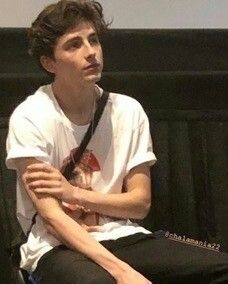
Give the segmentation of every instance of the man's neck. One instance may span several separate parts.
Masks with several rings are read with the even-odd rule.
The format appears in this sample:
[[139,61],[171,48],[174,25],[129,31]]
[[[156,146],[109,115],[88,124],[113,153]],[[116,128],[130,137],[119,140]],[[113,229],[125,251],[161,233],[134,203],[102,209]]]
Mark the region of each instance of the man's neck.
[[59,82],[54,82],[52,85],[53,92],[60,106],[67,117],[74,123],[80,125],[86,124],[90,122],[93,117],[97,96],[95,84],[91,84],[80,86],[74,86],[73,88],[69,86],[65,86],[62,84],[57,83]]

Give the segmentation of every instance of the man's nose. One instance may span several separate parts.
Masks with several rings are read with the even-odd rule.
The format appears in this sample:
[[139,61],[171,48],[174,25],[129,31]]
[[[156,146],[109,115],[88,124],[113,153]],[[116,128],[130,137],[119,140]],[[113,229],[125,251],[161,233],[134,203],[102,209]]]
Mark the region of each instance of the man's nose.
[[96,53],[95,48],[88,42],[89,43],[85,44],[85,56],[88,58],[95,57]]

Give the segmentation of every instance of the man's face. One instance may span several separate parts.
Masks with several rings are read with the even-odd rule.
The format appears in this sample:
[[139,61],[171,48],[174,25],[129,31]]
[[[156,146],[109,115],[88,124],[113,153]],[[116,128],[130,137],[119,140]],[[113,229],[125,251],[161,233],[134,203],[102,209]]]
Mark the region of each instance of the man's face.
[[96,32],[93,26],[88,22],[82,22],[67,33],[60,37],[58,40],[54,50],[54,59],[50,59],[51,61],[51,72],[55,74],[55,79],[70,85],[79,84],[95,83],[95,82],[99,81],[103,67],[103,58],[102,49]]

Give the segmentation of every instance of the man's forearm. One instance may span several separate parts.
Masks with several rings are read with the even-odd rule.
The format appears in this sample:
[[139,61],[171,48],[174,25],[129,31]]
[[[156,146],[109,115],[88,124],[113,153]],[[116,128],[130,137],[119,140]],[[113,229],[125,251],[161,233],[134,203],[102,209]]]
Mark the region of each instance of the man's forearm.
[[[150,208],[150,199],[146,195],[144,199],[140,193],[140,189],[130,192],[115,194],[105,194],[93,191],[89,191],[81,189],[75,189],[75,199],[77,200],[78,196],[80,196],[80,204],[86,208],[98,213],[109,216],[126,219],[130,218],[135,219],[143,219],[147,214]],[[79,192],[76,191],[79,190]]]
[[62,175],[58,170],[49,165],[41,164],[35,164],[29,166],[25,175],[25,180],[28,186],[28,190],[38,194],[45,193],[58,198],[59,200],[78,205],[90,210],[90,211],[113,217],[128,219],[128,218],[137,219],[141,219],[145,217],[149,211],[151,199],[150,183],[151,185],[149,167],[146,165],[140,165],[131,170],[124,180],[124,187],[127,192],[119,193],[110,193],[104,194],[93,190],[89,191],[78,187],[73,187]]
[[60,210],[56,210],[45,216],[45,221],[51,232],[56,237],[72,250],[76,250],[82,253],[102,267],[106,270],[116,279],[124,271],[130,268],[129,265],[117,258],[93,238],[89,234],[86,230],[85,230],[77,223],[63,212]]
[[144,163],[132,169],[126,176],[123,181],[123,187],[124,189],[122,193],[112,193],[104,194],[100,192],[94,191],[89,191],[78,188],[78,193],[76,189],[72,192],[74,193],[77,199],[78,194],[79,201],[85,208],[98,213],[109,216],[126,219],[130,218],[135,219],[143,219],[148,213],[150,208],[151,202],[151,188],[150,169],[148,165]]

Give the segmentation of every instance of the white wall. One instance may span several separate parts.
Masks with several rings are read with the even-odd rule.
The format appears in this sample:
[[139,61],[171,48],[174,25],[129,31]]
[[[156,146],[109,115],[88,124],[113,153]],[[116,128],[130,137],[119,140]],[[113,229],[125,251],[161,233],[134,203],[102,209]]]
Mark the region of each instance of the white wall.
[[[113,19],[112,28],[228,28],[228,0],[99,0],[103,7],[107,19]],[[56,1],[53,0],[0,0],[0,27],[28,27],[40,10],[46,5]]]

